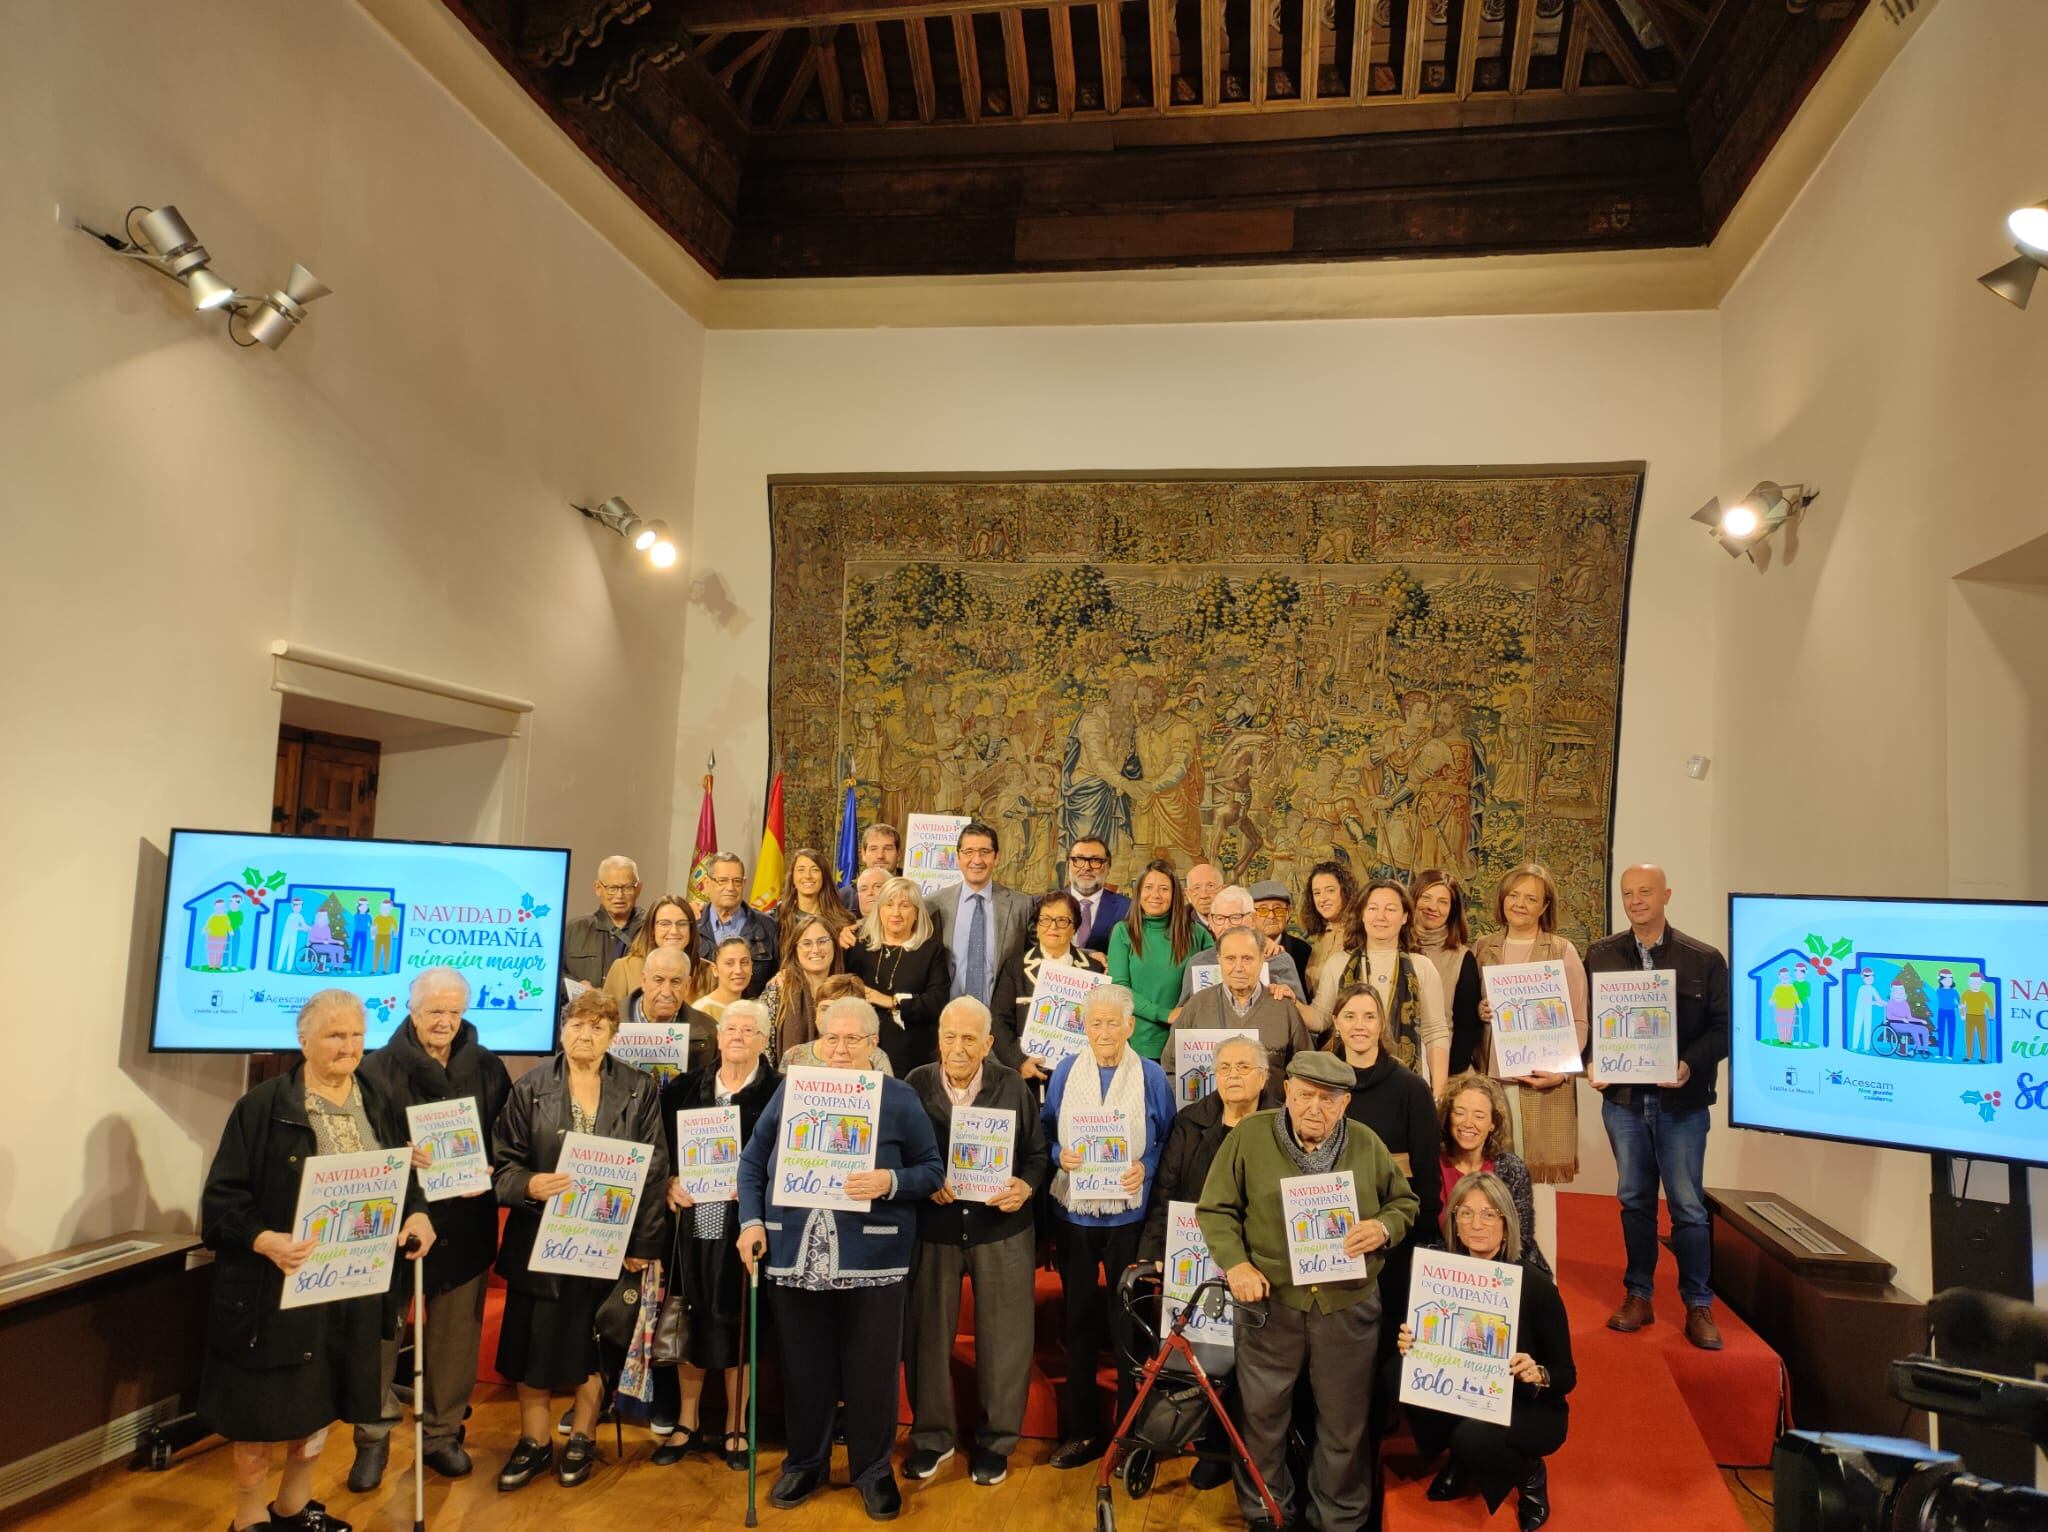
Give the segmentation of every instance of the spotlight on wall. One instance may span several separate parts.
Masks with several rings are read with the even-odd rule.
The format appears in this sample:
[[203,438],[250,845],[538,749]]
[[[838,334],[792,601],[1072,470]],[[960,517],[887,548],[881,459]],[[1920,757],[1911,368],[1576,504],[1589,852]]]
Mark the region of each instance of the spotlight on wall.
[[[239,294],[235,287],[210,269],[211,256],[175,205],[132,207],[123,222],[124,237],[102,232],[68,215],[60,205],[57,210],[59,223],[68,223],[118,255],[140,261],[156,272],[184,285],[196,311],[226,310],[231,338],[244,347],[260,344],[274,350],[295,331],[304,317],[306,304],[332,291],[302,266],[295,264],[284,287],[266,296]],[[250,337],[245,341],[237,330],[237,320]]]
[[636,552],[644,553],[653,567],[667,569],[677,562],[678,553],[665,521],[641,518],[621,496],[608,497],[599,507],[574,506],[582,515],[598,522],[628,541]]
[[1980,285],[2024,311],[2028,305],[2035,282],[2043,266],[2048,264],[2048,200],[2014,210],[2008,217],[2006,226],[2014,242],[2017,258],[1979,278]]
[[1782,528],[1796,525],[1809,505],[1818,497],[1818,490],[1802,485],[1782,485],[1762,480],[1742,500],[1724,508],[1716,496],[1690,518],[1707,526],[1715,540],[1733,557],[1746,555],[1761,568],[1768,564],[1768,540]]

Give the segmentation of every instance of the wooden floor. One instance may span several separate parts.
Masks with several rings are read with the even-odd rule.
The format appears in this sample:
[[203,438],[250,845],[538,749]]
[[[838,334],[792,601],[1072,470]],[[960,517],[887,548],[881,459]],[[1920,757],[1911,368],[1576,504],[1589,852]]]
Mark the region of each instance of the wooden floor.
[[[653,1441],[644,1430],[627,1427],[624,1465],[619,1464],[609,1430],[600,1441],[601,1467],[584,1486],[568,1491],[547,1478],[513,1495],[498,1494],[494,1475],[516,1435],[516,1413],[509,1390],[479,1390],[469,1436],[478,1472],[456,1484],[429,1475],[426,1524],[435,1532],[643,1527],[698,1523],[738,1528],[744,1521],[746,1476],[703,1456],[663,1469],[648,1463]],[[1087,1532],[1093,1525],[1094,1469],[1060,1472],[1045,1465],[1053,1444],[1027,1440],[1013,1458],[1008,1481],[991,1489],[972,1485],[960,1454],[927,1484],[905,1485],[903,1523],[972,1527],[975,1532]],[[19,1524],[42,1532],[138,1532],[138,1528],[224,1528],[232,1506],[229,1454],[216,1440],[189,1450],[164,1474],[110,1472],[91,1490],[40,1508]],[[356,1498],[343,1487],[353,1451],[346,1428],[334,1429],[317,1473],[315,1495],[364,1532],[406,1532],[413,1522],[410,1430],[394,1435],[392,1469],[378,1493]],[[1116,1488],[1117,1532],[1176,1532],[1243,1527],[1227,1489],[1195,1494],[1186,1484],[1187,1464],[1163,1464],[1151,1493],[1135,1502]],[[760,1523],[771,1532],[849,1532],[869,1526],[857,1496],[843,1486],[821,1493],[797,1511],[774,1511],[765,1499],[781,1454],[777,1448],[762,1455],[759,1500]],[[1751,1532],[1770,1532],[1770,1511],[1724,1474]],[[1560,1532],[1580,1532],[1566,1500],[1550,1524]],[[1769,1472],[1754,1469],[1743,1476],[1749,1485],[1768,1496]],[[1486,1526],[1513,1529],[1512,1499]]]

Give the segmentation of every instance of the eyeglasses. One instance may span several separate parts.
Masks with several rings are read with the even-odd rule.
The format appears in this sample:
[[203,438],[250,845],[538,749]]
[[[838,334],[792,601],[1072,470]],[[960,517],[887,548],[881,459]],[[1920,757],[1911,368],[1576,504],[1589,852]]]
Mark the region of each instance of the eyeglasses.
[[1070,855],[1070,863],[1077,866],[1106,866],[1110,860],[1107,856],[1082,854],[1077,852]]
[[1062,915],[1041,915],[1038,920],[1038,925],[1043,928],[1060,929],[1072,929],[1076,922],[1070,917]]
[[730,876],[726,877],[714,877],[707,880],[713,886],[721,888],[738,888],[743,886],[744,882],[743,876]]
[[600,883],[598,887],[602,893],[608,895],[629,896],[635,893],[641,885],[636,882],[623,884]]
[[1455,1214],[1456,1222],[1480,1225],[1495,1225],[1502,1224],[1504,1220],[1500,1212],[1490,1207],[1465,1206],[1458,1209]]
[[1224,1076],[1254,1075],[1263,1072],[1262,1066],[1249,1062],[1236,1062],[1232,1063],[1219,1063],[1215,1065],[1215,1072],[1219,1077]]

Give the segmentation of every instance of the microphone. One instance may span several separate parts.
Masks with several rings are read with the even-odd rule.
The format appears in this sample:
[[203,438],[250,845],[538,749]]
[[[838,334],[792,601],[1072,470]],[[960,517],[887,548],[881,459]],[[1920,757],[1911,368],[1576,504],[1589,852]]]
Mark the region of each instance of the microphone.
[[2048,1361],[2048,1313],[2021,1300],[1967,1288],[1947,1288],[1927,1303],[1930,1325],[1942,1356],[1957,1354],[1979,1357],[1995,1356],[2021,1375]]

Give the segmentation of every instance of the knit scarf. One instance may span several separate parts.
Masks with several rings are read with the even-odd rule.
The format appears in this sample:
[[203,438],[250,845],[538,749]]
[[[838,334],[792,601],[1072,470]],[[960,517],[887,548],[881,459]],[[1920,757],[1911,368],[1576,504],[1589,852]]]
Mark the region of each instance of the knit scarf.
[[[1130,1142],[1130,1165],[1141,1164],[1148,1145],[1143,1060],[1127,1045],[1111,1078],[1107,1096],[1101,1090],[1099,1067],[1092,1052],[1085,1049],[1070,1064],[1058,1116],[1058,1134],[1061,1145],[1072,1143],[1077,1133],[1072,1116],[1074,1112],[1107,1109],[1121,1113]],[[1070,1176],[1061,1168],[1054,1177],[1050,1188],[1056,1202],[1080,1212],[1098,1215],[1137,1210],[1143,1206],[1143,1194],[1135,1198],[1088,1199],[1077,1205],[1069,1199]]]
[[1302,1149],[1295,1137],[1288,1112],[1284,1108],[1274,1113],[1274,1133],[1278,1145],[1293,1164],[1298,1174],[1307,1175],[1327,1174],[1333,1170],[1342,1153],[1346,1138],[1348,1118],[1340,1116],[1333,1131],[1312,1151]]

